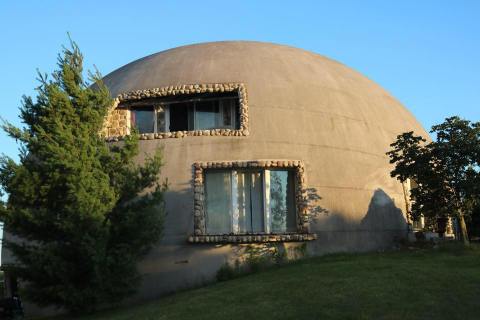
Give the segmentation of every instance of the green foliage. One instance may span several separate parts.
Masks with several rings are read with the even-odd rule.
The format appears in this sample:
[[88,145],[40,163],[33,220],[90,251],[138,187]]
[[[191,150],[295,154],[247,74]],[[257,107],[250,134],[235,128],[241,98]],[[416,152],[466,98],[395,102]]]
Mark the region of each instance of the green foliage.
[[226,262],[222,265],[218,271],[217,270],[216,277],[217,281],[225,281],[233,279],[245,274],[245,273],[240,266],[240,263],[238,259],[237,259],[233,265],[230,264]]
[[2,271],[0,271],[0,298],[3,298],[4,294],[4,289],[5,291],[4,284],[4,272]]
[[[237,250],[236,254],[238,257],[233,264],[227,262],[223,264],[217,272],[216,277],[217,281],[224,281],[233,279],[247,274],[251,274],[277,266],[286,264],[293,260],[293,261],[303,259],[307,257],[307,247],[305,242],[298,246],[293,246],[288,249],[282,244],[265,243],[267,244],[251,244],[243,246]],[[289,251],[289,256],[287,253]]]
[[250,244],[239,248],[238,247],[236,254],[239,257],[234,261],[233,265],[227,262],[217,271],[216,277],[218,281],[223,281],[233,279],[248,274],[255,273],[273,266],[283,264],[286,260],[286,256],[284,251],[280,252],[277,246],[270,244]]
[[471,215],[475,206],[480,203],[480,123],[475,123],[455,117],[445,119],[444,123],[432,127],[431,132],[436,134],[436,141],[427,143],[425,139],[410,132],[404,133],[398,136],[396,141],[391,145],[392,149],[387,154],[390,158],[390,163],[395,164],[395,169],[391,172],[391,176],[396,178],[403,182],[410,178],[416,183],[416,187],[412,189],[411,196],[413,201],[412,212],[414,219],[422,214],[427,217],[455,216],[462,218]]
[[73,312],[89,311],[102,304],[120,301],[134,291],[140,278],[135,265],[161,236],[164,211],[163,204],[163,192],[165,187],[158,184],[158,176],[162,163],[160,151],[148,158],[143,166],[135,165],[134,159],[138,152],[138,134],[133,134],[121,145],[109,146],[100,135],[106,114],[112,103],[109,92],[98,73],[89,75],[93,86],[83,79],[83,57],[75,43],[71,41],[71,49],[65,48],[58,59],[58,70],[52,74],[53,79],[49,80],[46,75],[39,75],[38,94],[35,101],[29,97],[24,97],[20,112],[25,128],[18,128],[8,123],[3,123],[3,130],[22,144],[19,164],[4,155],[0,159],[0,185],[8,196],[8,201],[0,207],[0,217],[5,223],[6,230],[22,241],[6,241],[6,245],[13,253],[17,260],[14,270],[24,284],[23,292],[28,298],[41,305],[53,305],[66,308]]

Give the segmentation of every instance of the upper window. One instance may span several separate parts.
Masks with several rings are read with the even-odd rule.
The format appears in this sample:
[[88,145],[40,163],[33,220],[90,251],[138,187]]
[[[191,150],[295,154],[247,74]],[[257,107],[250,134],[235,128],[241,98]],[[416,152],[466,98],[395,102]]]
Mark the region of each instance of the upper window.
[[153,133],[218,129],[230,129],[235,130],[239,129],[239,102],[238,93],[228,92],[230,93],[201,94],[193,96],[185,96],[172,99],[152,99],[139,102],[130,108],[131,119],[131,127],[136,127],[139,133]]
[[206,220],[206,234],[247,234],[270,233],[285,233],[297,231],[296,211],[294,191],[294,172],[289,170],[265,170],[233,170],[225,171],[211,170],[205,172],[205,198]]

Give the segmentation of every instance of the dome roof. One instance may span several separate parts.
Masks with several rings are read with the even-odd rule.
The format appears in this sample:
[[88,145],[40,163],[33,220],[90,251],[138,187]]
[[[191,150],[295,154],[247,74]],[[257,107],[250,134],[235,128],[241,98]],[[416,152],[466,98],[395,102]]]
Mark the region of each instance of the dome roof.
[[139,59],[120,68],[107,75],[104,79],[113,96],[130,91],[188,84],[217,83],[245,83],[251,107],[256,108],[268,107],[273,104],[279,108],[297,109],[328,114],[377,125],[397,134],[408,128],[426,136],[426,134],[410,113],[395,99],[378,85],[364,76],[340,63],[315,53],[287,46],[269,43],[245,41],[225,41],[188,45],[164,51]]
[[221,137],[193,136],[180,139],[144,140],[139,147],[146,152],[151,152],[159,147],[164,149],[166,165],[164,169],[172,183],[172,190],[182,191],[189,183],[192,163],[199,161],[276,159],[296,159],[305,161],[310,186],[318,190],[324,199],[323,204],[330,210],[357,220],[361,218],[369,206],[371,195],[379,188],[402,203],[404,199],[401,183],[389,176],[392,167],[386,154],[398,134],[409,131],[428,137],[426,132],[405,107],[377,84],[355,71],[337,62],[312,52],[276,44],[256,42],[233,41],[197,44],[175,48],[145,57],[122,67],[106,76],[104,80],[114,96],[131,91],[197,84],[230,83],[243,83],[247,94],[249,135],[242,137]]

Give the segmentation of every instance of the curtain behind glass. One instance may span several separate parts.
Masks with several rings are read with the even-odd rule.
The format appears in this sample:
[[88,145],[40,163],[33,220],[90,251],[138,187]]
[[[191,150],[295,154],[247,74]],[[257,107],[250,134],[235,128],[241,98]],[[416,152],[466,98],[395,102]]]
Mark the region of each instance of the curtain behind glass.
[[231,232],[232,201],[231,194],[231,172],[207,172],[205,176],[206,178],[205,185],[206,199],[206,232],[212,234],[226,234]]
[[264,199],[263,192],[263,176],[261,172],[256,172],[251,174],[252,181],[251,184],[251,203],[252,213],[251,211],[252,217],[252,232],[265,232],[264,222],[264,218],[263,199]]
[[247,171],[243,172],[239,171],[237,174],[237,210],[239,214],[238,221],[239,227],[238,229],[240,233],[256,233],[265,231],[264,224],[263,195],[263,176],[261,172],[255,172]]
[[239,215],[238,219],[238,223],[239,227],[238,229],[239,233],[246,233],[251,232],[251,218],[250,193],[251,175],[243,172],[238,172],[237,177],[237,210]]

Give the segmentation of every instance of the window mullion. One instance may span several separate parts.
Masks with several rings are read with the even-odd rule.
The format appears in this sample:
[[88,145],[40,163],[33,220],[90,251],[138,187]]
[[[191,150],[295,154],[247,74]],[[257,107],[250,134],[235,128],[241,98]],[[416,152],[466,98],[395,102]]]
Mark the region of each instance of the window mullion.
[[231,181],[231,195],[232,201],[231,200],[232,209],[231,207],[232,217],[232,232],[235,234],[239,233],[239,216],[238,195],[238,176],[237,171],[233,170],[231,173],[232,176]]
[[158,131],[158,106],[155,106],[154,109],[154,133],[157,133]]
[[170,107],[168,106],[163,105],[164,114],[164,118],[165,124],[164,132],[170,132]]
[[264,203],[264,222],[265,230],[266,234],[271,232],[270,228],[271,222],[270,201],[270,170],[265,170],[264,173],[263,193]]

